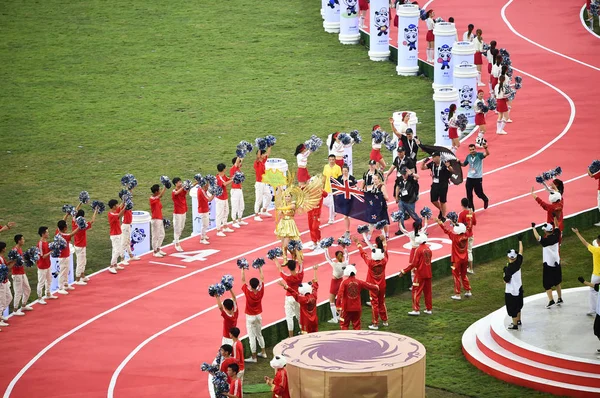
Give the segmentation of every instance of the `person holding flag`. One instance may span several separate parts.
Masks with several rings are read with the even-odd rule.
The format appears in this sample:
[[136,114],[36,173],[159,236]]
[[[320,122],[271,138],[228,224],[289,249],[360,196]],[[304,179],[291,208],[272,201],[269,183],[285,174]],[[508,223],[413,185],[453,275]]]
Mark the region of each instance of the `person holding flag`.
[[[346,188],[356,188],[357,184],[356,178],[349,173],[349,167],[346,163],[342,168],[342,175],[337,178],[337,182]],[[345,233],[343,237],[350,238],[350,219],[348,215],[344,214]],[[336,210],[338,207],[338,202],[343,201],[347,201],[344,194],[343,196],[341,193],[338,196],[334,195],[334,203]],[[344,207],[348,206],[344,202]],[[333,186],[332,189],[333,192]]]

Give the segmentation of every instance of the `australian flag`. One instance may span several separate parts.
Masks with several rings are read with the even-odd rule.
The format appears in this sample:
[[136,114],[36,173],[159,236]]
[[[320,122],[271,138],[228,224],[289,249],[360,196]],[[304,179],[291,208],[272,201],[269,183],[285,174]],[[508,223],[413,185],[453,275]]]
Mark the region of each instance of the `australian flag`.
[[357,219],[367,223],[373,224],[384,219],[388,219],[387,210],[383,194],[377,193],[365,192],[349,185],[347,180],[343,184],[332,178],[331,184],[336,213],[342,214],[351,218]]

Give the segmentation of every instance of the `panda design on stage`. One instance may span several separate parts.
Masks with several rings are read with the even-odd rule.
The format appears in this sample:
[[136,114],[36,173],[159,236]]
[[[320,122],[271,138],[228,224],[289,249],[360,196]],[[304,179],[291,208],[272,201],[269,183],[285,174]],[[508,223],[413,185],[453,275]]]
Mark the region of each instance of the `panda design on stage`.
[[445,131],[447,132],[449,128],[449,118],[448,120],[449,112],[449,108],[445,108],[441,113],[440,118],[442,122],[443,122],[445,127],[444,130]]
[[353,15],[357,15],[356,7],[357,5],[358,0],[344,0],[345,5],[346,3],[346,7],[347,15],[349,16]]
[[389,26],[389,16],[387,8],[383,7],[380,11],[375,11],[375,17],[374,22],[378,32],[377,36],[387,35]]
[[133,229],[130,241],[130,247],[133,253],[136,244],[142,242],[146,237],[146,235],[144,229],[136,228],[134,229]]
[[437,48],[438,54],[438,58],[437,62],[442,64],[441,68],[442,70],[451,68],[449,64],[451,60],[452,54],[451,56],[452,47],[446,44],[445,44]]
[[463,87],[459,89],[459,94],[460,106],[462,109],[469,110],[472,108],[471,103],[472,105],[472,101],[474,94],[474,89],[468,85],[464,85]]
[[409,25],[404,30],[404,37],[405,41],[402,43],[406,46],[408,46],[408,51],[417,50],[416,45],[418,37],[418,28],[415,24],[411,24]]

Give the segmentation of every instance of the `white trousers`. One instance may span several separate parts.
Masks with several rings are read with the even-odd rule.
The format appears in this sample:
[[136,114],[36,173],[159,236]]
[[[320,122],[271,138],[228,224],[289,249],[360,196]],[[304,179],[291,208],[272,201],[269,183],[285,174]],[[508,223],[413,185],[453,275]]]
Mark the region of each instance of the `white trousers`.
[[325,198],[324,202],[325,206],[327,206],[329,210],[329,216],[328,220],[332,222],[335,218],[335,208],[333,194],[328,192],[328,196]]
[[222,337],[222,345],[231,345],[233,348],[233,339],[224,337]]
[[246,328],[247,328],[250,347],[252,353],[257,353],[256,339],[261,349],[264,349],[265,343],[262,333],[262,317],[259,313],[259,315],[246,315]]
[[130,258],[134,256],[131,249],[131,224],[122,224],[121,227],[122,232],[121,235],[121,249],[120,256],[123,256],[127,252]]
[[468,260],[469,262],[473,262],[473,249],[474,237],[472,236],[468,238],[468,244],[467,248],[468,254]]
[[4,310],[8,308],[13,298],[10,287],[11,287],[11,285],[10,281],[5,282],[7,283],[0,283],[0,315],[2,315],[3,317]]
[[78,277],[83,276],[84,274],[87,261],[86,247],[81,247],[75,246],[74,249],[75,249],[76,261],[76,269],[75,276]]
[[178,244],[181,235],[185,226],[186,219],[187,213],[179,214],[175,214],[174,212],[173,216],[173,220],[174,238],[175,243]]
[[600,211],[600,190],[598,190],[597,202],[599,211]]
[[110,235],[111,245],[112,249],[111,256],[111,260],[110,265],[116,265],[118,262],[118,258],[123,256],[121,240],[122,238],[122,234],[119,235]]
[[286,296],[285,299],[285,307],[284,305],[285,310],[286,322],[288,327],[288,331],[292,331],[294,328],[294,323],[293,318],[296,317],[299,322],[300,316],[300,307],[298,302],[291,296]]
[[68,286],[68,277],[70,265],[70,261],[69,257],[64,258],[60,257],[58,258],[59,270],[59,275],[58,279],[59,285],[59,289],[61,289],[67,286]]
[[268,185],[262,182],[255,182],[255,199],[254,212],[257,214],[262,211],[267,211],[267,210],[272,198],[271,196],[271,192]]
[[208,213],[201,213],[198,215],[201,219],[201,227],[200,234],[201,238],[203,238],[207,236],[208,229],[209,227],[210,217],[210,213],[206,212]]
[[19,309],[21,305],[22,306],[28,305],[27,304],[31,291],[27,275],[13,275],[13,286],[15,294],[14,295],[14,301],[13,305],[15,311]]
[[231,216],[232,220],[241,220],[245,206],[244,202],[243,193],[242,189],[235,188],[230,190],[231,202]]
[[[595,291],[594,288],[590,287],[590,312],[595,312],[597,307],[596,308],[598,297],[598,292]],[[599,276],[592,274],[590,282],[594,284],[600,283],[600,276]]]
[[152,248],[155,252],[159,251],[162,245],[165,235],[164,224],[162,219],[151,219],[151,228]]
[[47,269],[38,269],[38,277],[37,292],[38,298],[43,297],[44,292],[46,297],[51,295],[51,286],[52,278],[51,269],[49,268]]
[[218,230],[222,229],[227,222],[229,213],[229,204],[227,200],[223,200],[216,198],[216,226]]

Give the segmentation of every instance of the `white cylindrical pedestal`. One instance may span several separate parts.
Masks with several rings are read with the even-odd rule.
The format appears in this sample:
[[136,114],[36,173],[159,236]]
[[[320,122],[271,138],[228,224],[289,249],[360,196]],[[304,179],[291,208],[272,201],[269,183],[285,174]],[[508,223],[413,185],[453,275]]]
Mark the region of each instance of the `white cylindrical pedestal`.
[[340,5],[333,0],[325,2],[325,14],[324,16],[323,27],[326,33],[340,33]]
[[[394,112],[392,116],[394,121],[394,126],[398,131],[400,128],[400,123],[402,120],[402,114],[406,112],[410,115],[408,126],[412,129],[413,133],[413,138],[416,137],[417,131],[416,127],[418,123],[418,118],[415,112],[409,111],[401,111],[397,112]],[[393,157],[394,161],[397,156],[397,151],[394,151]]]
[[[150,234],[151,228],[150,229],[151,216],[149,212],[143,211],[134,211],[132,213],[132,221],[130,239],[130,243],[132,251],[135,256],[138,256],[148,252],[151,250],[151,238]],[[127,258],[128,254],[124,254]]]
[[[193,225],[191,236],[199,235],[202,230],[202,221],[198,211],[198,201],[197,197],[199,186],[195,186],[190,189],[189,194],[192,199],[192,207]],[[209,225],[208,229],[210,230],[216,228],[216,202],[213,200],[208,203],[209,209]]]
[[475,112],[474,107],[477,96],[477,82],[478,72],[476,66],[472,64],[456,64],[454,68],[454,88],[458,90],[458,99],[457,110],[458,114],[464,114],[468,119],[468,123],[467,128],[472,128],[475,124]]
[[370,24],[370,28],[369,32],[370,36],[370,42],[368,55],[372,61],[387,61],[390,55],[389,44],[390,19],[389,4],[388,0],[371,0],[369,10]]
[[320,12],[322,19],[325,19],[325,8],[327,5],[328,1],[326,0],[321,0],[321,7]]
[[441,88],[434,91],[433,99],[435,102],[435,125],[436,137],[435,146],[441,146],[450,147],[451,143],[448,132],[448,120],[449,108],[452,103],[456,104],[458,100],[458,91],[454,88]]
[[[51,292],[55,292],[55,291],[59,290],[58,282],[59,270],[60,270],[59,263],[59,258],[53,257],[51,255],[51,266],[50,268],[52,276],[51,287]],[[69,243],[70,252],[69,259],[69,264],[68,283],[71,284],[74,282],[74,264],[73,260],[74,254],[74,246]]]
[[[281,158],[268,158],[265,166],[265,170],[273,169],[274,170],[280,170],[283,174],[287,176],[288,169],[288,165],[286,160]],[[270,210],[274,209],[274,203],[272,200],[268,208]],[[269,188],[271,191],[271,198],[275,197],[274,196],[274,192],[273,188],[269,186]]]
[[398,63],[396,68],[398,75],[409,76],[416,76],[419,69],[418,62],[418,27],[420,11],[418,5],[408,4],[402,4],[397,11],[398,19]]
[[435,89],[446,87],[452,87],[453,79],[453,61],[452,50],[456,35],[456,29],[454,23],[440,22],[435,24],[434,32],[435,38],[434,48],[435,52],[434,67],[434,82],[431,86]]
[[453,62],[454,66],[458,65],[467,64],[473,64],[474,62],[475,47],[473,43],[468,41],[458,41],[460,42],[455,42],[452,48]]
[[339,39],[340,43],[349,45],[358,44],[360,40],[358,11],[358,2],[354,0],[350,1],[341,1],[340,6],[340,30]]

